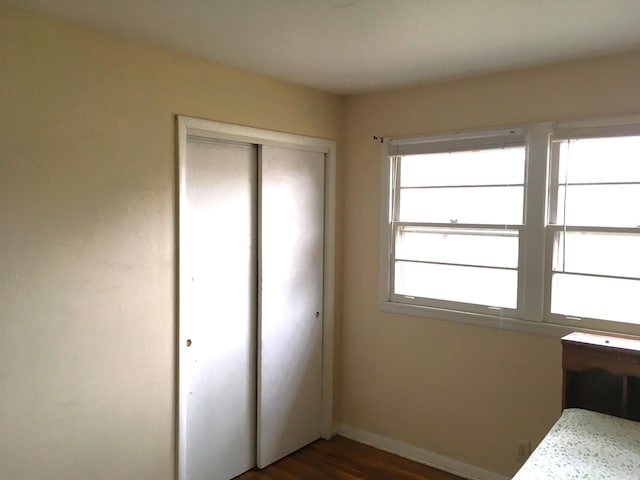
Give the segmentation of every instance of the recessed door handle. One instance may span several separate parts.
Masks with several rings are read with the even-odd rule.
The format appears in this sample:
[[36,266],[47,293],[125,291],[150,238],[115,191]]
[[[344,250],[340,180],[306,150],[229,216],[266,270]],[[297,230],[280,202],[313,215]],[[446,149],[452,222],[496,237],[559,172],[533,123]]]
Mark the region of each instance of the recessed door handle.
[[192,340],[191,339],[187,339],[186,342],[186,346],[189,347],[191,346],[192,342]]

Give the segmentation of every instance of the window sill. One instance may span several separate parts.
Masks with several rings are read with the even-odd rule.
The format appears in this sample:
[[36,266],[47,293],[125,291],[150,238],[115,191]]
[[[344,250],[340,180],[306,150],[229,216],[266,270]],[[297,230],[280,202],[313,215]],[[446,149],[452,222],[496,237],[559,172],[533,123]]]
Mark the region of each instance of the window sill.
[[455,311],[422,306],[383,301],[377,303],[379,310],[389,313],[408,315],[448,321],[479,326],[519,332],[560,338],[576,330],[585,331],[589,330],[578,329],[566,326],[534,321],[528,321],[505,317]]

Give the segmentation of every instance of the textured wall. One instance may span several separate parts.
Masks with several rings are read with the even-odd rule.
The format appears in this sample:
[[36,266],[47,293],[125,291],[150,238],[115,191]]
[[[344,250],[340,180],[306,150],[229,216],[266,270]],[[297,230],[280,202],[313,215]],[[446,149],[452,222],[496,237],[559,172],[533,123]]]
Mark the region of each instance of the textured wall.
[[372,136],[406,136],[561,119],[575,119],[640,112],[640,54],[633,53],[371,94],[349,97],[347,101],[345,136],[347,140],[344,185],[344,294],[341,385],[341,423],[396,439],[492,471],[507,474],[514,472],[518,440],[538,442],[560,413],[561,392],[560,343],[557,339],[381,312],[377,310],[380,161],[380,145],[372,141]]
[[640,54],[626,54],[348,98],[345,116],[341,98],[0,6],[0,133],[0,389],[0,478],[131,479],[170,479],[174,471],[175,199],[175,150],[173,117],[175,113],[339,140],[338,226],[337,309],[344,297],[343,322],[338,331],[337,399],[341,422],[498,472],[513,472],[517,440],[538,441],[560,412],[560,347],[556,339],[379,312],[376,308],[379,205],[379,145],[371,141],[371,135],[413,135],[557,119],[567,119],[640,112]]
[[174,114],[178,113],[276,130],[334,139],[339,137],[343,102],[339,97],[273,80],[139,43],[0,7],[0,133],[0,354],[0,479],[90,479],[154,480],[174,478],[174,449],[175,228],[175,157]]

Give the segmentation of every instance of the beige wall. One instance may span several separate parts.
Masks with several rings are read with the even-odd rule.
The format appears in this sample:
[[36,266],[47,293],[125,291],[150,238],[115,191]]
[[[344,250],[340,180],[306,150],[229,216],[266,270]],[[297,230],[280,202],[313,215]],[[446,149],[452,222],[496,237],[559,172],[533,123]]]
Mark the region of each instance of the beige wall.
[[344,296],[344,324],[338,330],[339,361],[337,393],[339,421],[505,474],[513,471],[517,439],[539,440],[560,410],[559,343],[554,339],[383,313],[376,309],[380,146],[371,140],[372,135],[412,135],[542,120],[640,112],[640,55],[632,54],[348,98],[345,116],[340,98],[145,45],[0,7],[0,133],[0,306],[0,478],[131,479],[170,479],[174,468],[174,343],[175,325],[174,194],[175,151],[173,117],[176,113],[339,140],[338,209],[339,238],[337,282],[338,314]]
[[0,478],[29,480],[52,479],[162,480],[174,478],[174,352],[175,316],[174,185],[175,159],[174,114],[179,113],[252,126],[335,139],[339,137],[343,102],[339,97],[269,79],[135,42],[0,7],[0,306]]
[[340,421],[357,428],[383,435],[493,471],[508,474],[514,472],[518,439],[538,442],[559,414],[561,395],[560,347],[558,339],[378,312],[377,307],[380,145],[371,140],[373,135],[402,136],[498,126],[546,120],[582,118],[640,112],[640,53],[635,53],[467,79],[348,98],[345,136],[347,140],[344,186],[344,293]]

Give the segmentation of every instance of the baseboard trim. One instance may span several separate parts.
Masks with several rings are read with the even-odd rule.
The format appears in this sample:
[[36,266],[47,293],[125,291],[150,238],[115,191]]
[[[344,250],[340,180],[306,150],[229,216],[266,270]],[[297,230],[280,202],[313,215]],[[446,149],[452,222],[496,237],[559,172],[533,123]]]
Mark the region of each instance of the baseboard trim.
[[473,465],[470,465],[424,449],[408,444],[377,434],[358,429],[348,425],[342,424],[337,426],[337,434],[359,442],[400,456],[438,469],[471,480],[509,480],[509,477],[492,472]]

